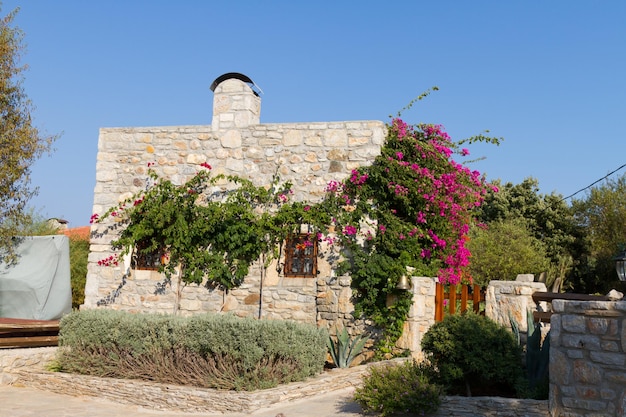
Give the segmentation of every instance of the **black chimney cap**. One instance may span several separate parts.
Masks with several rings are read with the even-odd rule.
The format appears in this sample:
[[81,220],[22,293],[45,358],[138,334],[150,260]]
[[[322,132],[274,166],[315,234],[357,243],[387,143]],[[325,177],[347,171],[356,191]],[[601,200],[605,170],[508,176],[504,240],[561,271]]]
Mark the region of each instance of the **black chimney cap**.
[[225,80],[233,78],[238,79],[248,84],[252,89],[254,93],[258,96],[260,91],[262,94],[262,90],[247,76],[241,73],[233,72],[229,72],[231,73],[226,73],[216,78],[211,85],[210,88],[214,93],[216,87]]

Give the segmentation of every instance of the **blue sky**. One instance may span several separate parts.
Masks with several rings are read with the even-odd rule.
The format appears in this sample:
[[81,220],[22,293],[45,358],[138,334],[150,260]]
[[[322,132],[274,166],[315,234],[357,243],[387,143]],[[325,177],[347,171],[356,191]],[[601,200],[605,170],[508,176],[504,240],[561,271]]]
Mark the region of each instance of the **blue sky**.
[[87,225],[91,216],[99,127],[194,125],[211,123],[213,95],[209,88],[212,81],[225,72],[244,72],[263,89],[261,123],[387,119],[433,85],[441,89],[402,114],[407,123],[441,123],[455,141],[489,130],[491,135],[505,138],[501,146],[470,146],[472,157],[486,157],[471,166],[491,178],[518,183],[529,176],[538,179],[542,193],[570,195],[626,163],[626,1],[462,1],[309,1],[93,0],[2,0],[2,16],[17,6],[21,8],[15,22],[25,33],[25,89],[36,108],[33,115],[36,126],[48,133],[61,133],[54,152],[34,164],[32,181],[41,191],[32,204],[42,216],[66,218],[72,227]]

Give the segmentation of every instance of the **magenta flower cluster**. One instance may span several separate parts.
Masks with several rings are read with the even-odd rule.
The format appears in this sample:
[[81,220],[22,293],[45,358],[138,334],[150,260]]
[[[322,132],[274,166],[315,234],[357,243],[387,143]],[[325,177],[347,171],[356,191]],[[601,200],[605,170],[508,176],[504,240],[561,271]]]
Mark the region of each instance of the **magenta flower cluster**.
[[119,263],[118,255],[114,254],[107,257],[103,259],[98,261],[97,264],[100,266],[117,266]]
[[[427,124],[410,126],[400,119],[396,118],[390,122],[386,146],[388,150],[379,163],[379,171],[366,168],[352,171],[350,177],[342,183],[330,182],[325,190],[338,204],[353,205],[361,208],[355,213],[346,213],[343,218],[336,219],[335,223],[343,236],[353,241],[358,234],[367,240],[372,239],[372,232],[384,237],[387,246],[391,239],[396,239],[398,247],[416,254],[416,262],[436,262],[440,265],[438,275],[441,282],[456,284],[463,280],[472,281],[467,271],[471,255],[466,246],[473,210],[482,203],[489,185],[478,171],[473,171],[452,159],[454,152],[463,156],[469,155],[469,150],[454,151],[455,145],[441,125]],[[362,216],[364,212],[378,220],[377,230],[353,226],[360,223],[353,216]]]

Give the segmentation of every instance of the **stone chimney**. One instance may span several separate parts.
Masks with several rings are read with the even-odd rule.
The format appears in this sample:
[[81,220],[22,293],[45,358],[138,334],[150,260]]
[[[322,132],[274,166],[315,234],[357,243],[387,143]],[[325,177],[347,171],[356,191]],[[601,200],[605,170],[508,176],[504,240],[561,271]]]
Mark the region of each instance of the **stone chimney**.
[[237,73],[226,73],[215,79],[210,88],[214,93],[212,126],[212,130],[237,129],[260,123],[260,99],[259,92],[261,91],[251,79],[243,74]]

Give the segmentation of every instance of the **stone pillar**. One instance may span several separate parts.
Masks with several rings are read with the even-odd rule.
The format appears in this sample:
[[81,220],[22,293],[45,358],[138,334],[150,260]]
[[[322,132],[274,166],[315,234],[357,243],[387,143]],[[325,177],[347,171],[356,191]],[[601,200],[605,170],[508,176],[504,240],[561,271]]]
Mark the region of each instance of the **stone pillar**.
[[213,131],[245,128],[251,125],[256,125],[260,123],[260,98],[252,89],[249,85],[239,79],[233,78],[229,78],[217,85],[214,91],[212,127]]
[[529,282],[523,274],[517,281],[490,281],[488,288],[487,287],[485,313],[487,317],[504,326],[510,328],[510,317],[517,321],[521,332],[527,333],[527,310],[536,311],[536,306],[532,298],[532,294],[537,291],[542,292],[546,292],[546,287],[544,283],[536,282]]
[[362,323],[356,324],[353,316],[354,308],[352,301],[352,297],[351,280],[349,276],[345,276],[337,277],[331,276],[329,277],[322,277],[317,279],[317,294],[316,298],[317,310],[317,317],[316,322],[318,327],[323,328],[327,328],[333,335],[336,329],[346,328],[351,335],[361,334],[364,331]]
[[404,325],[403,333],[397,344],[398,347],[410,350],[413,357],[419,360],[423,358],[423,354],[421,348],[421,343],[423,336],[435,322],[435,293],[436,283],[435,278],[425,277],[411,277],[412,288],[410,290],[413,295],[413,302],[408,315],[407,320]]
[[550,410],[552,416],[625,416],[626,410],[626,301],[581,301],[553,300],[552,305],[550,344]]

